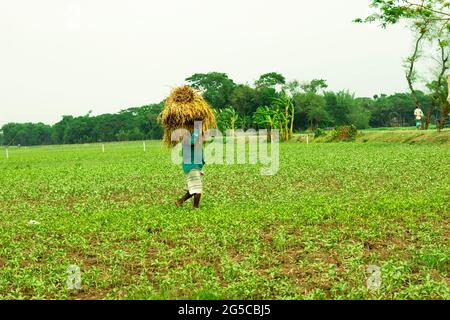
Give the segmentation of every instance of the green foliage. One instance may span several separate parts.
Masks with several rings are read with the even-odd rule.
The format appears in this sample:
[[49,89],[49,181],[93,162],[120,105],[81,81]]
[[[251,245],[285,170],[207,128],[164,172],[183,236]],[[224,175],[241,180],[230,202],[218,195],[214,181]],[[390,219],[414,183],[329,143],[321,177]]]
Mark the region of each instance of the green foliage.
[[[99,144],[26,148],[10,148],[10,160],[0,159],[0,187],[0,210],[5,218],[0,221],[0,299],[179,299],[246,299],[250,300],[295,299],[450,299],[448,280],[449,235],[448,215],[448,182],[442,175],[450,170],[450,147],[437,145],[408,145],[397,143],[376,143],[280,144],[281,165],[278,174],[270,178],[259,176],[260,165],[208,165],[204,179],[205,191],[200,209],[192,212],[190,204],[177,209],[172,202],[184,193],[185,178],[180,167],[170,163],[170,152],[157,141],[147,143],[147,153],[143,152],[141,142],[107,144],[104,154]],[[73,263],[81,268],[81,290],[67,291],[67,267]],[[366,286],[369,264],[381,267],[381,289],[370,292]],[[30,220],[40,221],[40,225],[27,225]]]
[[204,97],[207,102],[213,107],[217,109],[223,109],[227,107],[231,104],[231,96],[236,85],[233,80],[229,79],[228,75],[224,73],[214,72],[205,74],[199,73],[186,78],[186,81],[193,87],[202,91]]
[[312,93],[316,94],[325,89],[328,87],[327,81],[322,79],[315,79],[307,83],[301,85],[301,88],[307,93]]
[[257,110],[254,115],[253,120],[254,122],[259,128],[264,129],[271,129],[278,128],[280,123],[278,118],[279,116],[277,111],[267,106],[262,106],[257,109]]
[[365,129],[369,128],[369,123],[371,116],[370,112],[361,105],[355,104],[350,108],[350,111],[348,117],[349,123],[353,124],[357,129]]
[[230,107],[226,108],[218,111],[216,116],[218,127],[221,132],[225,133],[226,130],[236,130],[240,117],[239,115],[234,108]]
[[[407,93],[397,93],[389,96],[383,94],[377,97],[372,103],[366,101],[362,101],[363,105],[371,112],[371,117],[369,123],[371,127],[387,127],[391,126],[395,127],[402,126],[408,127],[409,126],[413,126],[415,121],[411,110],[414,110],[414,100],[411,94]],[[416,91],[417,97],[423,107],[428,108],[431,104],[431,98],[420,91]]]
[[437,21],[443,24],[443,28],[450,29],[450,6],[448,0],[425,0],[417,2],[406,0],[371,0],[371,7],[375,9],[375,12],[371,15],[364,19],[359,18],[354,21],[358,23],[380,21],[383,27],[400,22],[402,19],[407,20],[432,20]]
[[326,136],[327,134],[326,130],[319,128],[318,128],[314,131],[314,135],[316,138]]
[[[210,103],[219,106],[215,109],[219,118],[219,128],[223,130],[230,129],[249,129],[255,126],[262,128],[268,127],[281,129],[282,140],[289,140],[294,132],[308,129],[325,128],[352,124],[359,129],[365,129],[369,127],[405,127],[414,125],[415,99],[411,93],[396,93],[392,95],[377,95],[372,98],[356,98],[348,89],[336,92],[324,91],[328,86],[326,80],[318,79],[303,83],[295,80],[286,83],[284,76],[276,73],[269,73],[261,76],[256,87],[245,84],[236,84],[224,73],[213,72],[205,74],[196,74],[186,79],[194,86],[203,91]],[[67,144],[137,140],[148,139],[161,139],[163,131],[157,119],[164,103],[159,103],[136,108],[128,108],[117,113],[94,116],[90,113],[82,117],[65,116],[57,123],[51,126],[43,124],[8,124],[3,127],[3,144],[39,145],[46,144]],[[416,90],[415,96],[425,110],[433,105],[432,124],[439,120],[445,124],[448,118],[446,104],[436,107],[438,101],[443,102],[448,90],[445,77],[441,77],[441,82],[433,81],[428,84],[429,94]],[[258,110],[262,106],[269,106]],[[278,91],[280,85],[282,90]]]
[[162,109],[162,104],[154,104],[137,108],[132,108],[123,110],[116,114],[107,114],[96,116],[92,116],[88,115],[79,117],[68,116],[64,116],[61,121],[52,126],[41,124],[43,123],[33,124],[29,123],[23,124],[16,124],[12,123],[4,125],[2,129],[4,133],[4,143],[12,145],[25,145],[60,144],[90,143],[100,141],[104,142],[149,139],[162,139],[162,129],[156,120],[158,115]]
[[278,98],[273,99],[274,107],[277,111],[277,115],[279,122],[279,127],[281,130],[281,135],[284,140],[287,141],[293,136],[293,126],[295,115],[295,107],[293,99],[284,91],[282,91]]
[[240,129],[246,130],[250,129],[254,129],[254,125],[253,118],[252,116],[244,115],[243,116],[239,116],[238,123],[239,124],[237,124]]
[[422,78],[417,69],[417,64],[423,60],[425,56],[422,49],[426,43],[429,48],[435,47],[439,49],[437,56],[432,58],[438,62],[432,73],[437,75],[437,79],[426,85],[432,90],[432,103],[428,108],[424,127],[426,131],[432,121],[431,116],[436,108],[440,114],[438,121],[438,126],[439,130],[443,129],[446,120],[450,111],[450,106],[440,89],[443,80],[449,67],[450,55],[450,3],[446,0],[425,0],[418,2],[406,0],[371,0],[371,7],[375,9],[374,13],[365,19],[360,18],[355,20],[357,22],[380,22],[383,27],[403,21],[407,23],[413,33],[415,38],[412,53],[405,60],[406,80],[416,107],[424,108],[418,95],[416,84]]
[[326,109],[330,115],[334,120],[335,125],[348,125],[351,123],[348,116],[355,102],[354,94],[352,94],[347,90],[343,90],[336,93],[332,92],[325,92],[324,96],[326,101]]
[[46,125],[42,123],[33,124],[31,123],[17,124],[19,123],[10,123],[2,126],[3,136],[3,143],[6,145],[28,145],[51,144],[52,142],[51,133],[51,126]]
[[310,124],[310,127],[314,129],[319,128],[321,123],[331,123],[332,119],[329,113],[326,109],[327,103],[324,97],[313,92],[303,93],[297,94],[296,98],[295,98],[298,108],[304,112]]
[[278,73],[274,72],[270,73],[269,73],[261,75],[260,77],[255,83],[256,88],[274,88],[278,85],[283,85],[287,82],[284,76]]
[[332,136],[332,141],[353,141],[357,138],[358,132],[357,128],[353,125],[349,125],[347,126],[339,126],[333,131]]
[[240,115],[248,116],[252,116],[258,107],[257,103],[259,99],[259,92],[253,88],[247,85],[239,85],[235,87],[230,98],[231,103]]

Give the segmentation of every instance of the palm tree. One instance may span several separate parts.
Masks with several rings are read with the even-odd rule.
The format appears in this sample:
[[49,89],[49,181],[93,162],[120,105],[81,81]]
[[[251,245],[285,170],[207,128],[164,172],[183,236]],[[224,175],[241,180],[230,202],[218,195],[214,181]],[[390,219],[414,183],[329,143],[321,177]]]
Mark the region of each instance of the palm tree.
[[275,104],[278,108],[282,110],[283,116],[282,122],[283,124],[282,129],[283,127],[284,138],[287,142],[293,135],[293,131],[295,116],[295,107],[292,98],[283,90],[279,98],[274,99]]
[[261,127],[267,130],[267,140],[270,144],[271,140],[272,130],[273,129],[277,128],[279,125],[279,116],[277,110],[272,109],[267,106],[262,106],[258,108],[254,114],[253,119],[255,123],[256,124],[260,127]]
[[245,115],[240,117],[239,124],[240,128],[244,129],[242,130],[247,130],[252,127],[253,121],[252,117],[250,116]]
[[231,129],[233,136],[236,129],[238,122],[240,118],[239,115],[233,107],[227,107],[227,108],[220,110],[217,115],[217,119],[219,128],[222,132],[228,129]]

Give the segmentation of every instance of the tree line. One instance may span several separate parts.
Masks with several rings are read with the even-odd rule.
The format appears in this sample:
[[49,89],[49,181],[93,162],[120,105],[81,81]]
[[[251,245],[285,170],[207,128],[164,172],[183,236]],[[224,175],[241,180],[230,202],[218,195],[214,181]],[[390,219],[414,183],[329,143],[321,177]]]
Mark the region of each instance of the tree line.
[[[207,74],[198,73],[187,78],[186,82],[196,89],[201,90],[205,98],[216,110],[219,128],[223,130],[248,129],[279,129],[284,140],[289,139],[294,132],[354,124],[359,130],[371,127],[414,126],[413,113],[417,99],[422,107],[428,108],[433,106],[433,94],[416,90],[414,95],[409,92],[390,95],[381,94],[373,97],[359,98],[347,90],[335,92],[328,90],[327,80],[315,79],[309,82],[287,81],[283,75],[274,72],[261,75],[253,84],[236,84],[226,73],[212,72]],[[140,140],[147,139],[161,139],[163,131],[157,119],[164,105],[163,101],[159,103],[126,109],[114,114],[106,114],[94,116],[90,113],[77,117],[66,115],[55,125],[48,125],[41,123],[8,123],[1,128],[0,145],[22,145],[67,144]],[[436,120],[441,117],[439,108],[434,108],[431,117]]]

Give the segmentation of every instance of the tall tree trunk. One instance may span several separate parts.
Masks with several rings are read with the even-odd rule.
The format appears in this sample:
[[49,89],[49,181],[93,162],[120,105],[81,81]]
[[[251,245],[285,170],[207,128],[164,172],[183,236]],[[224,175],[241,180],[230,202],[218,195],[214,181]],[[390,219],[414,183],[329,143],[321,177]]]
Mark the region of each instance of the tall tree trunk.
[[448,100],[446,104],[442,109],[440,118],[438,122],[438,130],[439,132],[443,130],[446,122],[450,113],[450,103]]
[[[449,96],[446,101],[445,96],[441,101],[441,95],[440,90],[446,72],[449,68],[448,63],[450,56],[446,55],[445,48],[442,44],[441,47],[441,59],[442,67],[437,83],[434,95],[432,100],[432,104],[435,104],[440,107],[441,116],[437,124],[439,132],[444,128],[447,118],[449,114],[450,105],[450,75],[448,76]],[[441,43],[440,39],[438,43]]]
[[[428,111],[427,120],[425,126],[427,130],[431,121],[431,114],[434,107],[439,108],[441,113],[446,111],[446,104],[445,98],[441,100],[441,93],[440,91],[444,77],[446,72],[449,68],[448,66],[448,62],[450,58],[449,55],[446,55],[445,47],[442,43],[440,39],[438,41],[440,45],[441,53],[441,57],[440,55],[442,65],[441,66],[441,70],[439,74],[437,79],[435,91],[432,98],[432,103]],[[442,116],[438,121],[437,126],[439,131],[441,128]]]
[[415,69],[415,65],[420,56],[420,45],[426,34],[426,28],[424,28],[420,31],[420,35],[416,40],[414,50],[412,55],[408,59],[409,63],[406,75],[406,77],[411,94],[415,102],[415,104],[416,108],[420,108],[421,104],[416,91],[414,87],[415,77],[414,78]]
[[283,129],[282,119],[280,118],[282,118],[280,115],[279,120],[279,122],[280,134],[282,140],[284,138]]
[[292,112],[291,117],[290,134],[290,138],[294,137],[293,136],[294,123],[295,115],[295,109],[293,106],[291,112]]
[[285,140],[288,141],[289,139],[289,109],[287,104],[286,103],[285,110]]
[[431,122],[432,113],[433,109],[433,103],[432,103],[428,110],[426,118],[426,121],[423,129],[426,130],[430,129],[429,128],[429,126]]
[[299,114],[299,133],[301,133],[301,111]]

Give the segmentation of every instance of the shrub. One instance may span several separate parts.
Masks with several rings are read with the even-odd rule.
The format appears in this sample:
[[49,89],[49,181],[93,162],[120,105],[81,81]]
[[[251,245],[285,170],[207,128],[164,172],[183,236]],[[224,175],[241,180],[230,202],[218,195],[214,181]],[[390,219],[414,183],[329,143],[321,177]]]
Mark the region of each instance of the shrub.
[[332,138],[333,141],[353,141],[356,139],[358,132],[357,128],[353,125],[348,125],[350,126],[341,126],[337,127],[333,133]]
[[327,134],[325,130],[320,128],[317,128],[314,133],[316,138],[323,136],[326,136]]

